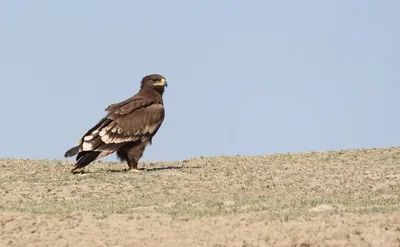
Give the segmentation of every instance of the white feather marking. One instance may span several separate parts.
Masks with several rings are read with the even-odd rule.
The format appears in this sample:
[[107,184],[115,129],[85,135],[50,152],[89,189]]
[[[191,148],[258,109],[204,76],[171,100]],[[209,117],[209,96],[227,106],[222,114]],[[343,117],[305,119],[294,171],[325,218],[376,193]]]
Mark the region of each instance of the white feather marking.
[[149,127],[148,131],[149,133],[153,133],[155,130],[157,126],[155,125],[151,125],[153,126]]
[[83,151],[87,151],[92,149],[93,145],[91,143],[85,142],[84,142],[82,147]]
[[116,138],[116,140],[115,141],[119,143],[125,142],[130,138],[128,137],[124,137],[120,138]]
[[96,137],[98,135],[99,131],[97,128],[96,131],[95,129],[92,133],[91,131],[91,134],[84,137],[85,142],[86,141],[89,141]]
[[87,135],[89,136],[85,136],[84,139],[86,141],[92,140],[94,137],[93,135]]
[[106,129],[102,129],[104,130],[100,131],[99,135],[102,137],[102,136],[106,135],[107,131]]
[[110,136],[111,135],[107,134],[101,137],[102,141],[106,143],[111,143],[109,142]]
[[109,140],[109,143],[121,143],[129,141],[133,141],[136,139],[128,136],[126,137],[121,137],[115,136]]
[[114,136],[112,136],[108,134],[106,134],[106,135],[102,137],[102,141],[103,141],[108,144],[111,143],[121,143],[126,141],[130,138],[128,137],[121,137],[113,135]]

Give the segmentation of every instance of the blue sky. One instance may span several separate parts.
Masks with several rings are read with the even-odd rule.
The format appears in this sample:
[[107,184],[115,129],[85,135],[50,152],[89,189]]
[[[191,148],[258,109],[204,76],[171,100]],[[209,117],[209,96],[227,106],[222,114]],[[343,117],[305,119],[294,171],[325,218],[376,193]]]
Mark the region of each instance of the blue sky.
[[[0,6],[0,72],[1,136],[0,157],[43,159],[62,159],[65,151],[76,144],[82,134],[104,116],[106,106],[126,99],[138,91],[141,78],[149,73],[160,73],[166,77],[169,84],[164,97],[166,117],[162,127],[143,157],[143,161],[177,160],[201,156],[236,155],[259,155],[277,153],[398,146],[400,142],[400,96],[400,28],[399,1],[338,0],[334,1],[311,0],[307,1],[122,1],[37,1],[1,1]],[[115,155],[104,160],[115,160]]]

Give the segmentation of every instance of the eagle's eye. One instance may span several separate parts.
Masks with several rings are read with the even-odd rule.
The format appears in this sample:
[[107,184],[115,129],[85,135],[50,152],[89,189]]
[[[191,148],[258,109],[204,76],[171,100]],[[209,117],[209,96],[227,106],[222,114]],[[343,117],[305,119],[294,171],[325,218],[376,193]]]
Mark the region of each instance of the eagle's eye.
[[161,79],[157,78],[151,80],[156,82],[157,81],[161,81]]

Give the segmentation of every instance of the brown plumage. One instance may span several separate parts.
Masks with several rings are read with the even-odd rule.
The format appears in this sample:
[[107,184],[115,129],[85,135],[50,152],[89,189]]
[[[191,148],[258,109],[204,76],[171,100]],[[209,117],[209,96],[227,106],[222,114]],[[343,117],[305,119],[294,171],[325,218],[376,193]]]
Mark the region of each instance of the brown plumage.
[[77,162],[71,172],[86,166],[95,160],[99,159],[116,152],[118,158],[122,161],[126,161],[130,169],[137,169],[138,161],[142,156],[146,146],[152,142],[152,139],[159,129],[164,119],[165,113],[162,96],[167,83],[163,76],[156,74],[152,74],[142,78],[140,91],[132,97],[119,103],[109,105],[106,109],[107,115],[102,119],[93,127],[85,133],[78,143],[78,146],[69,149],[64,155],[64,157],[71,157],[77,155],[76,160]]

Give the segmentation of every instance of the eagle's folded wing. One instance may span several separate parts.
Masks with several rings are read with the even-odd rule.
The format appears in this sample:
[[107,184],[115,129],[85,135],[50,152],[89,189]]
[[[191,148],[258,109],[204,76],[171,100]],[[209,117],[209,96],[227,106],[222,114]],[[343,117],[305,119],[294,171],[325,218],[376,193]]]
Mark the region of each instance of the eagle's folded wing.
[[162,104],[141,98],[137,98],[123,104],[119,104],[111,105],[107,108],[109,111],[108,115],[104,118],[95,126],[86,133],[79,142],[80,151],[102,151],[113,152],[127,142],[134,142],[139,140],[144,141],[150,140],[158,130],[164,118],[164,108]]

